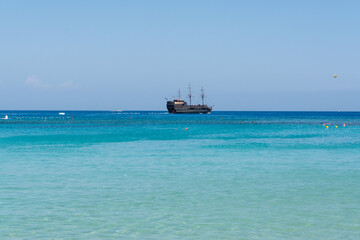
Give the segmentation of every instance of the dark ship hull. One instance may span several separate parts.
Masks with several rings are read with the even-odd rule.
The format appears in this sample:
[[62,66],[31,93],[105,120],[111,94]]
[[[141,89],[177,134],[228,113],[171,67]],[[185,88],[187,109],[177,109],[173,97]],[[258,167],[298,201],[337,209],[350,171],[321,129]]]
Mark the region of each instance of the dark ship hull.
[[212,107],[208,107],[207,105],[187,105],[187,103],[182,101],[178,101],[174,100],[175,101],[168,101],[167,104],[167,108],[169,113],[186,114],[194,114],[205,113],[209,113],[212,111]]

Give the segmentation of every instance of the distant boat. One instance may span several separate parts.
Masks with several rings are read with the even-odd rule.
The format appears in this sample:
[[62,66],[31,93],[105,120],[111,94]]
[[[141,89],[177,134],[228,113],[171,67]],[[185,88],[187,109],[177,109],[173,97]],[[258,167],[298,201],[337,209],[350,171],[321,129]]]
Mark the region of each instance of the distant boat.
[[5,117],[1,119],[8,120],[9,119],[7,114],[6,116],[5,114]]
[[59,115],[65,115],[65,113],[64,112],[60,112]]
[[202,104],[194,105],[193,106],[191,101],[192,99],[191,87],[189,84],[188,90],[189,88],[189,92],[188,97],[190,101],[190,105],[189,105],[183,100],[181,100],[180,92],[179,88],[178,99],[174,99],[173,101],[167,101],[167,108],[169,113],[189,113],[209,113],[212,111],[212,107],[207,106],[209,105],[204,104],[204,100],[205,96],[203,87],[201,91]]
[[120,110],[115,110],[118,112],[123,112],[123,110],[119,109]]

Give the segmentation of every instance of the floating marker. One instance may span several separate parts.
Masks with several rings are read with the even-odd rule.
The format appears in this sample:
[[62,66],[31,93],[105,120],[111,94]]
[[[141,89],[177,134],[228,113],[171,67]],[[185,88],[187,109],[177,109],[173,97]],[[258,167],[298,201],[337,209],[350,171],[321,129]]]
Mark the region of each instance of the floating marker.
[[188,128],[185,128],[185,130],[188,130]]
[[338,126],[335,126],[336,129]]
[[335,74],[334,73],[333,78],[337,78],[337,74]]
[[325,127],[328,129],[328,126]]

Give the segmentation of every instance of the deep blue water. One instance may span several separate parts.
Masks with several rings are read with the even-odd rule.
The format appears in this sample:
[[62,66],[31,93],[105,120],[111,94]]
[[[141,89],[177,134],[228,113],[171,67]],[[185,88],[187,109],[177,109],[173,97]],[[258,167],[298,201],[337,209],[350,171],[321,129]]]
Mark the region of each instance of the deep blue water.
[[9,119],[0,119],[0,239],[360,239],[360,112],[216,112],[204,115],[174,115],[163,112],[94,112],[64,111],[67,115],[61,116],[58,111],[0,111],[1,118],[8,114]]

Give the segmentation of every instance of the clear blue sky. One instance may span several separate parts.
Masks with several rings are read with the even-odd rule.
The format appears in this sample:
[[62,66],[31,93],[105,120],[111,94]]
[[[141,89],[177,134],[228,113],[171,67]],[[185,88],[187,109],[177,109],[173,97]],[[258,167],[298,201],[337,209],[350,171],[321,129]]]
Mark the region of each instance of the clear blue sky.
[[[172,98],[180,87],[184,91],[190,82],[196,94],[203,85],[207,92],[208,103],[215,106],[215,110],[360,110],[360,1],[208,1],[17,1],[0,1],[0,109],[27,110],[31,109],[126,110],[165,110],[165,97]],[[337,79],[332,78],[335,73],[339,75]]]

